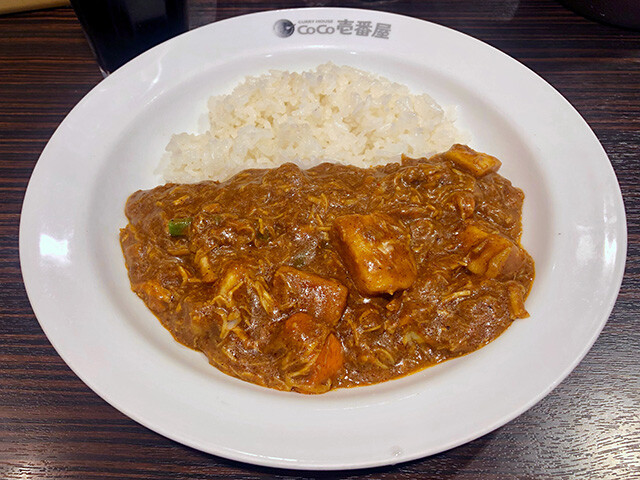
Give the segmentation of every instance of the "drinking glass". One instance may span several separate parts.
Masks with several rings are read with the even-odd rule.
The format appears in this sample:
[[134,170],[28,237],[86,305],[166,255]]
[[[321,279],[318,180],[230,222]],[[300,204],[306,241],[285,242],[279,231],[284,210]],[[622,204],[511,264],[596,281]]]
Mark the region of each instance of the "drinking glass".
[[102,74],[106,76],[131,59],[148,49],[174,36],[184,32],[188,29],[187,0],[71,0],[72,5],[94,52]]

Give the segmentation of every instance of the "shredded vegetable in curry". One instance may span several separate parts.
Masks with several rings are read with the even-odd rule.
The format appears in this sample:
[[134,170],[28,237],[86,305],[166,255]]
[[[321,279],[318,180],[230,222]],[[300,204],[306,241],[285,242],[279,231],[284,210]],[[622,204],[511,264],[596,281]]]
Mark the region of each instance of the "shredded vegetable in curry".
[[476,350],[499,336],[514,320],[528,316],[524,303],[534,279],[534,262],[520,244],[523,193],[498,173],[499,160],[456,144],[450,150],[427,159],[403,158],[402,162],[366,169],[327,163],[303,171],[291,163],[265,170],[246,170],[222,183],[170,184],[132,194],[125,207],[129,223],[121,232],[121,242],[133,289],[180,343],[204,353],[212,364],[225,373],[262,386],[304,393],[322,393],[334,388],[372,384],[392,379]]

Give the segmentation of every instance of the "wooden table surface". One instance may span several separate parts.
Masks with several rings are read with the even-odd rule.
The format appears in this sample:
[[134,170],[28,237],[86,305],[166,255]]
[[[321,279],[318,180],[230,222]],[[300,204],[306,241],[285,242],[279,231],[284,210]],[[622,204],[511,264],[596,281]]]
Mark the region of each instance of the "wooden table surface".
[[367,7],[419,17],[462,31],[504,51],[534,70],[564,95],[585,118],[607,151],[618,177],[626,205],[629,234],[628,262],[619,298],[601,336],[576,370],[541,402],[507,425],[470,443],[432,457],[388,467],[348,472],[298,472],[256,467],[212,456],[177,444],[137,424],[104,402],[73,374],[51,346],[33,314],[21,278],[18,243],[21,204],[32,169],[50,136],[70,110],[102,78],[78,23],[70,7],[0,16],[0,339],[0,479],[252,478],[322,477],[333,478],[543,479],[548,478],[621,479],[640,478],[640,323],[638,319],[640,175],[640,33],[599,24],[576,15],[553,0],[299,2],[283,1],[190,1],[191,27],[266,8],[314,5]]

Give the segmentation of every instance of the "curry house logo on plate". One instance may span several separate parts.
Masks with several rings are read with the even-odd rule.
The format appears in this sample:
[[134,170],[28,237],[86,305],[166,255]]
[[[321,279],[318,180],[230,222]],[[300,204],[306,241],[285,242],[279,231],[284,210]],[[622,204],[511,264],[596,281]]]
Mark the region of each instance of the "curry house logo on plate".
[[281,19],[276,21],[273,27],[274,33],[281,38],[286,38],[291,36],[295,33],[302,35],[349,35],[369,37],[384,39],[389,39],[391,31],[392,24],[360,20],[345,19],[337,20],[330,19],[320,20],[301,20],[296,24],[287,19]]

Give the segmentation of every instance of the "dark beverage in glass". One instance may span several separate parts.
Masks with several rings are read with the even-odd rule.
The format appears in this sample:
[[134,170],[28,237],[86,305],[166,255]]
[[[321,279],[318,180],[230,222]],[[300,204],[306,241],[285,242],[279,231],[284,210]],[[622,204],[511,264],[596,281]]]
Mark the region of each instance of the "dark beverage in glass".
[[187,0],[71,0],[72,5],[95,54],[100,67],[105,76],[144,51],[172,37],[184,32],[188,29]]

